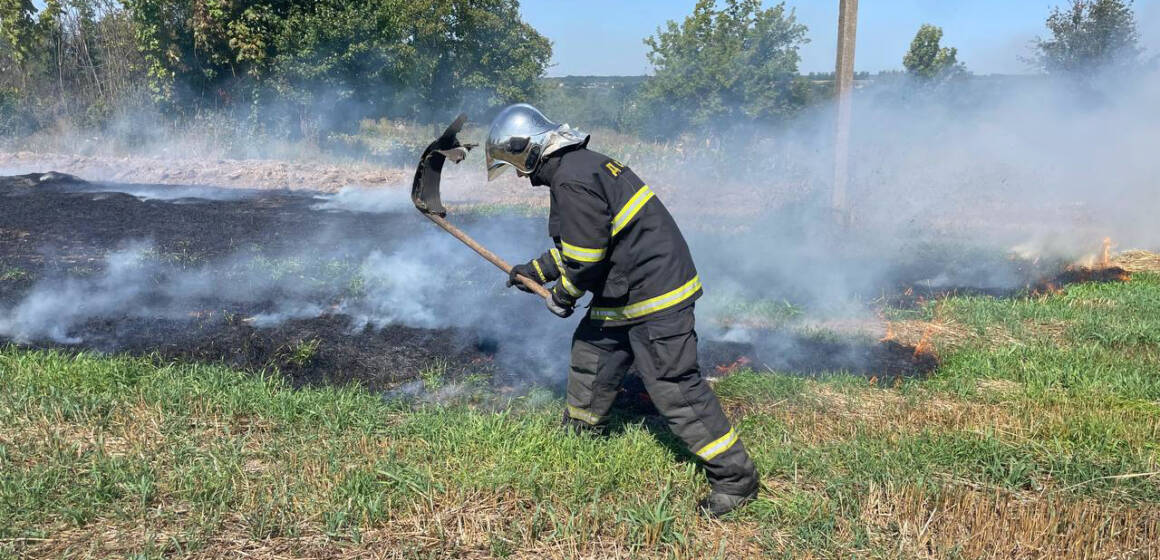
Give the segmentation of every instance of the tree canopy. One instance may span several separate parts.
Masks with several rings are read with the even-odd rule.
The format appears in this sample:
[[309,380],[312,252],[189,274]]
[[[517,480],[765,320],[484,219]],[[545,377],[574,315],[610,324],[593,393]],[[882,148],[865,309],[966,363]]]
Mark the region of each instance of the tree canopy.
[[418,2],[407,0],[323,1],[281,0],[127,0],[140,29],[141,46],[147,57],[151,87],[158,98],[169,99],[190,96],[225,101],[239,93],[269,93],[253,86],[266,85],[284,101],[338,103],[377,108],[372,113],[415,114],[457,106],[471,92],[495,102],[526,98],[532,94],[552,55],[549,41],[520,19],[518,0],[443,0]]
[[329,128],[365,117],[444,119],[449,112],[533,98],[551,57],[551,43],[520,18],[518,0],[74,0],[0,0],[0,90],[7,113],[16,99],[32,114],[42,109],[48,122],[57,114],[88,115],[99,121],[113,106],[135,100],[140,90],[175,114],[194,114],[203,110],[242,112],[262,119]]
[[928,81],[950,77],[961,73],[966,69],[957,59],[957,49],[952,47],[942,47],[943,28],[929,24],[925,24],[920,27],[903,60],[903,65],[909,75],[923,81]]
[[645,40],[655,75],[644,84],[638,103],[649,121],[640,123],[641,130],[659,132],[661,127],[692,128],[711,131],[723,129],[739,121],[771,122],[784,118],[802,106],[808,88],[798,75],[799,47],[807,42],[805,26],[797,22],[794,11],[781,3],[763,10],[761,0],[726,0],[719,10],[713,0],[698,0],[692,14],[679,23],[672,21]]
[[1051,74],[1074,76],[1082,76],[1103,68],[1132,66],[1138,63],[1141,53],[1135,19],[1130,0],[1074,0],[1065,8],[1055,7],[1046,19],[1046,25],[1051,34],[1047,39],[1041,38],[1036,41],[1036,57],[1034,61],[1039,68]]

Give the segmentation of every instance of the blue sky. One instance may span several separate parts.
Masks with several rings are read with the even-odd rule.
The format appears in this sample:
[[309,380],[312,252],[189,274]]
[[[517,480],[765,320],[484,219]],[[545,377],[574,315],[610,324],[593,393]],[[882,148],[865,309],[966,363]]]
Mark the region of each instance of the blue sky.
[[[1067,0],[860,0],[856,66],[858,71],[900,70],[902,58],[919,25],[927,22],[944,27],[944,45],[958,47],[960,59],[975,73],[1018,73],[1028,71],[1018,56],[1028,54],[1028,42],[1045,32],[1043,21],[1052,6],[1063,4]],[[553,41],[554,55],[549,75],[630,75],[647,73],[649,67],[642,39],[669,20],[681,20],[691,12],[696,0],[523,0],[521,4],[524,19]],[[801,71],[832,71],[834,65],[838,0],[788,0],[786,5],[796,9],[798,20],[808,26],[810,42],[802,50]],[[1151,55],[1160,53],[1160,0],[1136,0],[1135,6],[1142,42]]]

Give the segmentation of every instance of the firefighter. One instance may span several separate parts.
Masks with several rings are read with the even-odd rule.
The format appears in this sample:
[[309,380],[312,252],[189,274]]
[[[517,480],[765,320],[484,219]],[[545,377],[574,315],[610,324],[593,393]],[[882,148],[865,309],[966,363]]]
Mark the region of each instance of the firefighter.
[[650,189],[626,164],[586,148],[590,137],[564,125],[556,125],[531,105],[517,104],[505,108],[492,122],[485,146],[489,182],[511,167],[533,184],[550,188],[549,234],[555,245],[538,258],[514,267],[508,285],[528,291],[514,276],[521,275],[545,284],[555,282],[547,305],[558,315],[569,316],[577,302],[587,291],[594,297],[573,335],[564,422],[569,428],[603,433],[618,389],[629,367],[635,366],[653,403],[679,438],[702,461],[713,491],[698,505],[705,514],[719,517],[756,498],[759,485],[755,466],[699,369],[693,305],[703,290],[688,247],[672,216]]

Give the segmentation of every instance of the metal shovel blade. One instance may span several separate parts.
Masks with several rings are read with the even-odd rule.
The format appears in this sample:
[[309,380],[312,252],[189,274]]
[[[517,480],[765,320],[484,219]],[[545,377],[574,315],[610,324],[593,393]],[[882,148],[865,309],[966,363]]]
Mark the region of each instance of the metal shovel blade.
[[457,137],[467,120],[466,114],[460,114],[442,134],[424,150],[414,177],[412,188],[412,200],[418,210],[424,213],[445,216],[447,211],[441,202],[439,189],[443,165],[449,158],[454,164],[462,161],[473,146],[461,144]]

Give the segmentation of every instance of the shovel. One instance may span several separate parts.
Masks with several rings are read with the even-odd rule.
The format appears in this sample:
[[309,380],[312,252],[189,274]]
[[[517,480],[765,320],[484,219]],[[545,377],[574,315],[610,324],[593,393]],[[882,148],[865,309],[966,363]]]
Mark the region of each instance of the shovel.
[[[422,214],[504,272],[510,275],[512,267],[504,260],[481,245],[446,219],[447,211],[441,202],[439,189],[443,164],[448,160],[456,164],[465,159],[467,153],[476,144],[461,144],[457,137],[467,119],[466,114],[460,114],[442,134],[424,150],[414,177],[412,188],[412,200],[416,207]],[[553,303],[551,294],[537,282],[520,274],[515,278],[535,294],[545,299],[548,306],[556,315],[565,316],[565,312]]]

